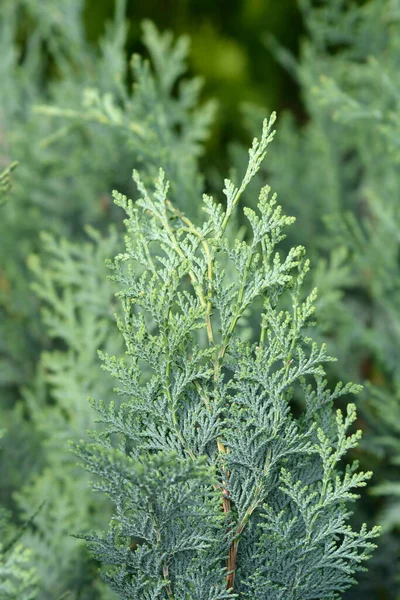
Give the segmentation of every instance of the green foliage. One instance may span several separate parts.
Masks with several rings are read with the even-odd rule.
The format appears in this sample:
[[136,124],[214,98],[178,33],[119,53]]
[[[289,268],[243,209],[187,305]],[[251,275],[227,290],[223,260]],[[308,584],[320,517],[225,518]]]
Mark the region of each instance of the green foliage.
[[109,516],[109,508],[106,502],[88,491],[87,479],[76,465],[76,459],[68,450],[69,440],[82,438],[93,425],[92,410],[85,400],[90,393],[111,392],[108,378],[100,376],[95,368],[98,350],[115,351],[120,345],[113,334],[113,286],[105,280],[105,258],[117,248],[116,233],[112,231],[108,238],[100,238],[99,234],[89,228],[90,240],[81,244],[71,243],[64,239],[56,240],[50,235],[42,235],[42,257],[30,256],[30,266],[35,276],[35,289],[43,304],[42,318],[50,339],[58,342],[59,348],[42,353],[35,384],[24,390],[23,398],[32,428],[40,438],[42,451],[29,480],[15,496],[23,517],[28,518],[33,506],[44,503],[31,528],[24,536],[24,540],[34,551],[34,558],[41,574],[41,598],[51,598],[60,596],[67,591],[88,598],[108,598],[108,594],[99,588],[94,569],[80,545],[70,534],[81,530],[82,522],[91,527],[105,525]]
[[[127,349],[122,359],[103,353],[104,368],[119,381],[116,391],[122,398],[121,404],[93,402],[100,415],[101,431],[92,432],[93,442],[79,445],[77,451],[87,469],[98,477],[93,487],[110,497],[115,508],[108,533],[85,535],[94,557],[102,563],[104,580],[122,597],[202,599],[207,598],[266,598],[335,598],[354,581],[353,576],[373,549],[377,529],[354,531],[347,522],[351,514],[348,507],[371,474],[358,471],[358,462],[350,463],[343,474],[339,462],[358,443],[360,432],[347,434],[355,419],[355,407],[348,404],[346,414],[332,412],[332,400],[360,389],[352,383],[329,390],[323,365],[333,360],[324,346],[313,341],[305,332],[314,312],[315,290],[302,302],[302,283],[309,267],[302,245],[280,254],[277,247],[294,218],[285,216],[267,186],[260,191],[257,211],[244,207],[243,212],[251,227],[245,241],[236,240],[231,218],[238,208],[240,198],[259,169],[273,136],[274,114],[263,126],[262,138],[253,140],[246,171],[239,186],[225,179],[225,209],[206,194],[202,201],[207,220],[197,226],[169,201],[169,184],[162,169],[151,192],[135,170],[134,177],[141,197],[134,203],[116,191],[113,198],[126,211],[126,249],[110,264],[124,313],[117,321]],[[245,313],[253,314],[251,339],[244,339],[240,321]],[[295,393],[302,395],[303,407],[297,417],[292,408]]]
[[[361,457],[363,463],[374,466],[375,477],[374,497],[364,503],[364,510],[371,515],[375,513],[386,531],[394,534],[383,541],[376,554],[376,569],[365,580],[360,597],[397,597],[399,582],[398,576],[400,560],[398,531],[400,526],[399,477],[400,438],[399,433],[400,382],[398,374],[398,350],[400,343],[399,203],[400,181],[398,174],[400,133],[398,115],[400,92],[399,70],[400,50],[399,42],[400,26],[398,2],[374,0],[360,2],[299,0],[308,32],[298,61],[278,47],[278,58],[288,66],[299,84],[308,118],[305,126],[299,127],[292,115],[285,114],[278,138],[277,151],[271,158],[269,176],[284,202],[303,224],[290,239],[302,244],[306,239],[312,259],[320,261],[318,285],[321,299],[330,309],[320,313],[319,330],[342,359],[328,370],[331,377],[367,382],[360,405],[367,436]],[[332,273],[332,259],[340,253],[344,258],[343,269]],[[336,279],[336,300],[330,301],[332,290],[324,284]],[[385,546],[393,548],[387,555]]]
[[[256,146],[253,167],[241,181],[248,153],[236,144],[233,150],[235,168],[225,184],[226,208],[201,193],[205,187],[210,194],[219,178],[213,162],[204,160],[205,181],[198,168],[214,111],[213,103],[199,104],[201,80],[184,78],[189,40],[159,33],[149,21],[143,25],[143,55],[126,62],[127,24],[123,15],[131,9],[121,0],[97,45],[91,43],[83,25],[84,0],[3,0],[0,18],[0,172],[0,256],[0,340],[1,423],[8,431],[0,461],[1,503],[13,511],[0,550],[0,597],[4,580],[10,597],[31,597],[36,586],[25,549],[7,542],[25,520],[23,541],[39,574],[41,600],[116,598],[96,577],[96,564],[71,534],[90,529],[110,532],[85,535],[108,583],[121,597],[168,598],[170,585],[176,598],[227,598],[227,566],[237,550],[235,592],[244,598],[328,598],[341,593],[373,546],[362,522],[376,514],[386,533],[359,588],[346,593],[345,598],[397,598],[399,541],[400,384],[397,369],[400,336],[398,171],[399,7],[395,0],[359,2],[300,0],[307,31],[299,61],[269,37],[269,46],[299,84],[307,117],[299,127],[293,114],[283,115],[274,152],[264,169]],[[195,32],[193,68],[208,69],[214,88],[226,83],[222,120],[232,119],[229,105],[252,84],[245,45],[199,20]],[[133,204],[118,196],[128,215],[127,247],[112,266],[122,301],[122,316],[113,296],[117,286],[104,277],[104,258],[120,253],[119,211],[113,207],[108,191],[115,187],[132,196],[131,167],[141,170],[137,181],[142,199]],[[95,485],[111,497],[88,492],[88,477],[68,451],[68,440],[87,439],[86,429],[94,429],[94,412],[84,400],[89,394],[107,399],[113,394],[109,371],[120,380],[116,406],[93,401],[102,422],[91,444],[79,449],[90,470],[100,475]],[[353,408],[344,405],[352,386],[336,387],[337,380],[367,381],[360,404],[365,441],[355,448]],[[346,504],[365,479],[349,466],[354,457],[375,473],[375,484],[351,517]],[[242,30],[254,18],[260,31],[267,3],[247,2],[235,13]],[[266,175],[299,225],[281,214],[266,187],[256,201]],[[245,116],[252,130],[259,125],[261,111],[246,107]],[[128,353],[121,362],[122,344],[112,320],[116,310]],[[319,317],[313,344],[309,339],[315,303]],[[305,243],[314,265],[311,277],[300,246]],[[97,350],[102,350],[106,371],[98,373]],[[337,398],[342,411],[333,417],[330,404]],[[160,164],[165,175],[151,192]],[[205,209],[206,222],[198,227],[200,209]],[[340,361],[329,360],[323,342]],[[249,208],[236,210],[238,195]],[[33,277],[36,300],[29,290]]]
[[[111,326],[114,311],[113,288],[104,275],[104,259],[118,252],[118,237],[113,229],[106,238],[100,232],[115,217],[108,193],[116,180],[122,189],[129,189],[132,164],[141,164],[144,176],[152,178],[161,163],[176,185],[170,196],[180,202],[183,197],[196,213],[196,202],[202,183],[196,166],[213,111],[213,103],[199,105],[200,80],[184,78],[188,39],[173,40],[171,33],[161,34],[149,22],[144,25],[144,43],[151,61],[134,55],[129,73],[124,49],[127,26],[124,19],[124,2],[117,2],[115,18],[95,50],[88,42],[81,22],[83,1],[47,3],[45,9],[33,2],[5,2],[1,17],[2,79],[7,85],[1,87],[2,109],[0,117],[5,152],[20,161],[10,200],[2,209],[0,224],[0,254],[14,257],[0,266],[1,354],[0,383],[3,387],[1,416],[9,432],[6,451],[0,462],[1,494],[5,504],[14,508],[13,493],[20,511],[18,518],[26,519],[45,501],[24,535],[24,542],[33,550],[35,564],[40,574],[40,598],[51,600],[67,592],[71,597],[110,598],[110,593],[96,581],[94,564],[71,534],[87,527],[105,527],[110,511],[104,499],[87,492],[87,478],[68,449],[68,440],[82,438],[93,425],[93,412],[84,399],[90,394],[110,393],[110,379],[99,377],[96,365],[98,349],[116,353],[120,346]],[[20,56],[20,36],[31,50]],[[9,171],[1,178],[1,190],[9,186]],[[84,234],[84,223],[95,223],[98,229],[89,228]],[[21,30],[22,22],[34,23],[27,31]],[[33,276],[36,301],[29,288]]]
[[[369,420],[373,442],[396,464],[400,455],[400,440],[396,416],[399,412],[400,400],[400,383],[396,356],[400,340],[399,235],[400,217],[397,199],[400,189],[398,173],[400,130],[395,108],[400,98],[400,81],[397,67],[400,56],[398,37],[400,24],[398,8],[394,2],[371,2],[363,6],[344,11],[337,25],[326,7],[323,11],[314,11],[310,26],[315,40],[317,30],[321,31],[321,21],[329,24],[326,43],[337,43],[339,39],[339,27],[346,41],[343,49],[335,60],[326,58],[320,67],[314,56],[310,57],[319,70],[323,68],[324,74],[313,93],[319,111],[332,119],[331,129],[336,126],[343,134],[339,157],[351,153],[348,181],[340,184],[347,194],[336,212],[332,211],[327,224],[330,232],[335,232],[334,239],[350,248],[349,260],[354,288],[361,291],[362,297],[360,318],[356,319],[359,343],[364,349],[363,356],[364,364],[357,368],[371,381],[365,406],[365,413]],[[397,509],[384,509],[382,522],[387,527],[400,526],[400,521],[393,518],[399,511],[397,502]],[[396,468],[391,477],[399,475]]]
[[[397,67],[399,55],[398,35],[399,21],[396,3],[371,1],[362,5],[324,2],[319,3],[303,0],[302,5],[309,30],[309,39],[305,42],[297,73],[310,119],[305,127],[296,132],[293,120],[287,117],[283,134],[278,142],[278,151],[271,161],[278,188],[308,228],[298,232],[302,240],[310,237],[313,241],[311,251],[318,255],[345,245],[347,249],[347,264],[351,274],[340,285],[346,292],[346,299],[341,308],[350,312],[354,328],[352,345],[348,352],[350,360],[345,362],[358,378],[360,374],[360,363],[367,358],[379,363],[379,368],[391,378],[396,368],[398,280],[398,205],[397,201],[398,185],[397,166],[399,157],[396,147],[397,127],[393,110],[399,93],[399,77]],[[324,185],[322,194],[319,177],[324,172]]]
[[[9,516],[6,510],[0,508],[0,534],[1,538],[0,549],[0,600],[33,600],[36,596],[37,575],[35,569],[31,567],[31,552],[18,542],[19,535],[12,537],[10,531]],[[0,431],[0,439],[4,432]]]
[[[45,106],[37,107],[36,112],[61,119],[73,129],[87,123],[101,125],[102,136],[104,127],[109,128],[107,135],[115,146],[124,141],[137,162],[144,163],[146,172],[155,175],[155,169],[162,163],[168,176],[174,179],[176,187],[173,192],[178,198],[187,197],[189,206],[193,202],[200,183],[196,160],[202,152],[202,144],[208,135],[209,126],[215,109],[215,103],[210,101],[200,106],[198,101],[202,83],[200,78],[182,79],[187,67],[188,39],[183,36],[175,41],[170,31],[160,34],[152,23],[146,21],[143,25],[143,41],[151,59],[151,63],[139,55],[133,55],[130,65],[134,85],[131,92],[123,80],[123,73],[126,67],[124,57],[119,56],[119,73],[113,75],[118,85],[104,92],[102,87],[85,87],[79,107]],[[104,48],[104,54],[113,66],[116,60],[112,54],[113,48]],[[124,24],[117,21],[115,27],[120,37]],[[119,2],[119,11],[122,15],[123,3]],[[126,161],[126,156],[119,159]]]
[[[26,0],[6,0],[2,4],[0,23],[1,84],[0,97],[0,132],[3,150],[0,159],[7,164],[16,158],[20,163],[13,191],[13,200],[3,207],[0,228],[0,251],[2,256],[13,255],[14,259],[1,266],[0,279],[1,340],[0,384],[10,393],[10,401],[15,399],[15,388],[31,380],[38,347],[43,345],[36,303],[27,303],[29,279],[25,263],[28,255],[39,250],[39,232],[43,230],[72,239],[82,236],[83,227],[88,223],[103,227],[113,216],[108,194],[116,181],[124,189],[129,189],[132,164],[144,163],[143,171],[150,173],[161,164],[174,182],[181,197],[190,197],[200,186],[196,166],[213,112],[213,104],[197,105],[202,82],[183,78],[187,49],[186,38],[173,43],[171,34],[161,34],[148,22],[144,28],[144,43],[151,62],[135,55],[132,60],[132,72],[128,73],[124,48],[127,28],[124,18],[125,3],[121,0],[116,3],[115,18],[106,30],[97,50],[88,43],[82,23],[83,0],[37,3]],[[135,81],[131,90],[130,79]],[[21,47],[21,37],[26,53]]]
[[36,579],[35,570],[29,567],[31,556],[30,552],[18,543],[12,550],[7,553],[3,554],[3,549],[0,544],[0,596],[1,600],[33,600],[36,596]]
[[0,174],[0,197],[1,203],[5,202],[5,197],[6,199],[7,194],[11,188],[11,173],[16,167],[18,163],[14,162],[6,169]]

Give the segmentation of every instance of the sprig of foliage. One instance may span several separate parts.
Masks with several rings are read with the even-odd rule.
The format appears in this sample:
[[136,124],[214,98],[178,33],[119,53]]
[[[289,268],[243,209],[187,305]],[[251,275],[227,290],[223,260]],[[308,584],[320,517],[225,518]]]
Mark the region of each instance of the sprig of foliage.
[[[134,177],[141,197],[134,203],[116,191],[113,198],[126,211],[126,250],[110,264],[124,313],[117,323],[127,347],[123,359],[103,354],[104,368],[117,380],[121,406],[94,401],[103,429],[92,433],[93,443],[78,446],[77,451],[87,469],[98,477],[95,488],[112,498],[115,508],[108,533],[85,535],[94,556],[102,563],[104,579],[122,597],[179,599],[252,598],[332,599],[349,586],[373,547],[377,529],[354,531],[348,524],[350,503],[371,474],[358,471],[356,462],[341,473],[340,460],[359,440],[360,432],[346,434],[356,418],[353,404],[348,406],[346,415],[331,412],[334,399],[359,390],[359,386],[350,384],[330,390],[324,378],[324,364],[333,360],[325,348],[306,336],[305,328],[313,317],[316,291],[302,302],[302,284],[309,267],[302,246],[292,248],[283,256],[277,248],[293,218],[285,216],[266,186],[260,192],[257,211],[243,208],[250,227],[247,239],[235,241],[230,229],[242,195],[259,169],[273,136],[274,115],[264,122],[261,138],[253,140],[247,169],[239,186],[225,179],[225,208],[206,195],[202,201],[207,220],[197,226],[169,201],[169,184],[162,169],[151,192],[136,171]],[[242,338],[241,318],[249,312],[256,325],[249,340]],[[302,395],[304,407],[299,417],[293,414],[292,404],[295,393]]]

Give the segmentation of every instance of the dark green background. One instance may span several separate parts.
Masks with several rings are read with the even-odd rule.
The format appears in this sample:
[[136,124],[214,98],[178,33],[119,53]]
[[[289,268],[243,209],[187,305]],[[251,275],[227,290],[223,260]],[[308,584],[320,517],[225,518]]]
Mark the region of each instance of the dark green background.
[[[140,24],[143,19],[151,19],[161,30],[170,29],[176,34],[188,34],[191,41],[189,66],[191,74],[203,76],[204,82],[204,96],[216,98],[220,105],[212,137],[213,150],[221,149],[223,142],[241,135],[239,110],[242,102],[251,102],[265,107],[267,112],[288,108],[300,116],[302,112],[297,86],[287,71],[279,64],[265,43],[266,35],[271,34],[289,51],[297,55],[303,31],[303,24],[296,2],[292,0],[144,0],[138,1],[128,0],[126,14],[130,22],[128,37],[128,53],[144,51],[140,41],[141,31]],[[113,16],[114,4],[111,0],[86,0],[85,22],[89,39],[96,42],[104,31],[105,23]]]

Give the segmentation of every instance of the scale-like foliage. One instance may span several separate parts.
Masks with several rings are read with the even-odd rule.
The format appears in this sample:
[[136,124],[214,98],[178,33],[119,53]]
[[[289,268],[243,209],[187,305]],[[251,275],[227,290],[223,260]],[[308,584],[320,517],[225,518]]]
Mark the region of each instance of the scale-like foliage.
[[[112,331],[113,288],[104,275],[104,258],[118,252],[118,237],[114,231],[107,239],[90,229],[90,241],[82,244],[85,223],[95,223],[101,229],[116,216],[108,192],[115,184],[128,191],[132,185],[130,175],[131,166],[141,164],[144,177],[152,178],[161,164],[176,185],[170,196],[179,203],[182,199],[196,212],[202,183],[197,164],[213,111],[213,103],[199,105],[200,80],[185,77],[188,40],[184,37],[175,40],[170,33],[159,33],[151,23],[144,23],[143,43],[150,60],[134,55],[130,73],[125,51],[127,27],[124,1],[117,0],[114,21],[109,24],[97,50],[88,42],[82,23],[83,0],[35,4],[27,0],[5,1],[0,18],[2,67],[0,126],[5,158],[16,158],[20,161],[11,201],[3,207],[0,222],[0,254],[13,257],[0,265],[0,382],[11,394],[3,392],[2,419],[10,433],[0,465],[1,493],[7,506],[15,506],[10,494],[17,489],[15,496],[22,518],[28,518],[38,506],[43,506],[25,533],[24,542],[34,549],[34,560],[40,575],[42,600],[67,593],[97,598],[109,597],[93,575],[93,563],[71,533],[86,527],[105,527],[109,514],[103,498],[87,493],[87,474],[75,467],[76,460],[68,451],[68,440],[81,438],[93,424],[93,412],[84,399],[89,394],[104,393],[109,383],[97,373],[97,350],[118,351],[119,345]],[[21,53],[19,13],[33,24],[22,36],[30,52]],[[0,178],[0,191],[9,187],[9,170]],[[37,302],[29,289],[33,273]],[[42,320],[39,319],[38,303],[42,304]],[[45,77],[49,60],[53,70]],[[133,78],[132,90],[127,84]]]
[[[76,449],[87,469],[99,477],[94,486],[112,499],[115,508],[108,533],[85,536],[94,555],[102,563],[104,579],[123,598],[200,600],[236,597],[255,600],[267,598],[333,599],[353,582],[353,575],[372,551],[376,529],[355,531],[348,525],[350,503],[371,474],[358,471],[356,462],[341,471],[340,462],[349,450],[357,445],[360,433],[347,433],[355,419],[354,405],[348,405],[346,414],[332,412],[332,401],[359,388],[350,384],[330,390],[324,378],[324,364],[332,360],[326,349],[310,339],[304,331],[313,317],[316,292],[301,301],[303,280],[309,268],[301,245],[281,254],[277,248],[293,218],[285,216],[267,186],[261,189],[257,210],[243,209],[250,226],[246,240],[234,240],[229,230],[241,196],[261,166],[273,134],[274,115],[264,123],[261,138],[253,142],[246,171],[239,186],[225,179],[225,208],[206,195],[202,201],[207,220],[197,226],[170,202],[168,183],[162,170],[151,192],[135,171],[134,176],[141,197],[135,203],[116,192],[113,198],[127,213],[126,249],[111,265],[124,315],[117,321],[127,349],[123,359],[103,354],[104,366],[118,381],[117,393],[123,398],[120,405],[95,401],[102,425],[90,444],[82,444]],[[242,335],[241,320],[247,314],[253,315],[251,336]],[[294,395],[303,397],[301,414],[293,413]]]
[[326,281],[333,274],[329,254],[344,256],[344,270],[337,272],[337,301],[328,302],[328,311],[319,312],[324,334],[341,360],[330,369],[330,376],[368,382],[360,403],[366,434],[361,456],[363,463],[373,466],[375,473],[374,497],[364,503],[364,510],[371,516],[375,513],[389,535],[382,539],[369,574],[363,578],[363,586],[349,597],[374,598],[383,594],[395,599],[399,590],[400,540],[398,533],[400,522],[399,482],[400,438],[399,424],[400,386],[398,363],[400,341],[399,198],[400,193],[399,160],[400,123],[399,118],[400,84],[400,9],[398,0],[370,0],[366,2],[299,0],[307,31],[298,60],[274,44],[278,56],[291,71],[298,82],[308,118],[300,128],[292,115],[286,115],[278,137],[277,150],[269,164],[270,177],[282,200],[303,223],[289,240],[303,243],[307,238],[309,252],[313,260],[324,256],[319,287],[321,301],[326,297]]

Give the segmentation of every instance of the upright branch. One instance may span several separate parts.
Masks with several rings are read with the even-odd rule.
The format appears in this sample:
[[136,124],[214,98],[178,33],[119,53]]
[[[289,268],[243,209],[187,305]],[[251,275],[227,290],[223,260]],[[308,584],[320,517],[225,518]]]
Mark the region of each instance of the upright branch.
[[[347,503],[357,498],[354,489],[364,485],[370,474],[359,472],[354,464],[343,475],[338,466],[346,451],[357,444],[359,434],[345,435],[354,420],[354,407],[349,405],[347,416],[331,411],[334,399],[359,389],[351,384],[328,390],[323,364],[334,359],[305,333],[313,318],[316,290],[306,296],[303,284],[309,265],[302,247],[292,248],[285,254],[277,249],[286,228],[295,221],[283,213],[267,185],[261,189],[256,206],[242,209],[251,228],[243,241],[239,240],[232,216],[251,180],[256,176],[273,136],[274,115],[264,122],[261,138],[253,142],[243,180],[238,186],[225,179],[226,207],[203,195],[204,222],[199,226],[172,204],[163,170],[150,192],[137,172],[133,174],[141,197],[134,203],[115,191],[115,202],[126,210],[126,249],[110,266],[117,281],[124,314],[118,323],[126,345],[126,355],[121,359],[104,355],[104,366],[119,382],[116,392],[123,398],[119,406],[95,403],[101,415],[102,431],[93,435],[94,441],[77,449],[88,469],[99,477],[95,487],[111,496],[116,508],[108,534],[85,536],[96,557],[102,562],[105,580],[123,597],[200,600],[238,598],[260,600],[269,597],[302,600],[306,597],[330,600],[352,582],[352,574],[369,555],[377,532],[363,527],[358,534],[349,527]],[[300,415],[295,417],[291,407],[299,400]]]

